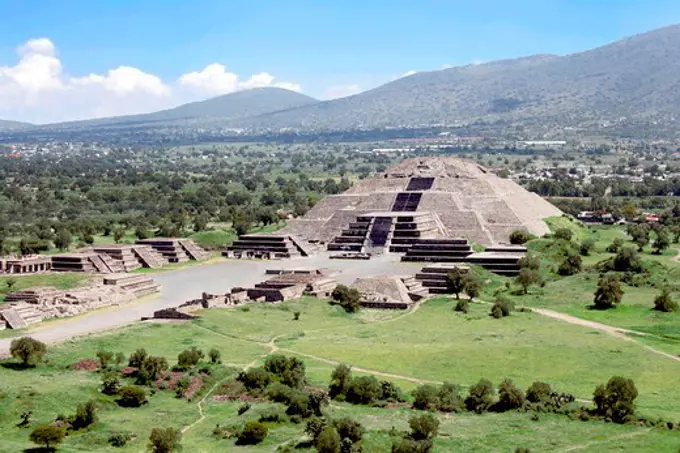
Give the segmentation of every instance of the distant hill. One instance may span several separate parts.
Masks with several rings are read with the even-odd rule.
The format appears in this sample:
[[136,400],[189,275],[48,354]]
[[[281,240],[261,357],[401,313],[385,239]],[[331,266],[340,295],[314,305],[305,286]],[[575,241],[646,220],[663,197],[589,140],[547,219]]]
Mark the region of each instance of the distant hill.
[[255,116],[263,114],[312,104],[318,102],[316,99],[296,92],[279,88],[267,87],[239,91],[201,101],[184,104],[174,108],[153,113],[133,115],[51,124],[51,128],[68,127],[84,128],[110,126],[122,126],[152,124],[202,124],[213,121],[222,123],[237,118]]
[[12,130],[23,129],[27,128],[32,127],[32,125],[28,123],[21,122],[8,120],[1,120],[0,118],[0,131],[5,130]]
[[293,109],[232,121],[236,126],[277,128],[294,127],[317,129],[348,129],[360,127],[403,126],[458,122],[467,123],[478,120],[501,121],[524,124],[552,122],[559,124],[584,123],[627,118],[652,118],[659,115],[669,118],[680,114],[680,26],[672,26],[629,38],[585,52],[565,56],[541,55],[415,74],[350,97],[307,105]]

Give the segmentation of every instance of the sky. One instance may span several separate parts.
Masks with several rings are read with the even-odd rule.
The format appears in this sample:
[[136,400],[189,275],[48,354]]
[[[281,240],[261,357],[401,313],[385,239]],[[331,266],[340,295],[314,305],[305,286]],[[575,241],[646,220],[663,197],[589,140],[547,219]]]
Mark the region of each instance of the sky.
[[567,54],[582,51],[657,28],[680,23],[680,0],[256,0],[0,0],[0,119],[43,123],[148,112],[253,87],[274,86],[295,90],[319,99],[332,99],[362,92],[416,71],[428,71],[542,53]]

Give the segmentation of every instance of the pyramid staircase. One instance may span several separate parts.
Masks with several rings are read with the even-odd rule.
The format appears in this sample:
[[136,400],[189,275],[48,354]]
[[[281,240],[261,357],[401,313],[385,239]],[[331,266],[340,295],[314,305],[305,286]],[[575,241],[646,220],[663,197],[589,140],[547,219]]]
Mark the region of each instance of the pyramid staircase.
[[104,285],[114,285],[124,290],[133,294],[137,298],[160,291],[160,287],[151,277],[141,274],[112,274],[112,275],[104,277]]
[[416,279],[415,276],[400,277],[406,287],[411,300],[418,301],[428,296],[429,292],[427,288],[422,285],[422,282]]
[[164,257],[165,260],[170,263],[178,263],[190,261],[190,257],[180,243],[180,239],[174,238],[152,238],[139,240],[136,243],[140,245],[146,245],[152,247],[157,252]]
[[133,248],[132,251],[137,259],[143,267],[155,269],[155,268],[159,268],[166,264],[166,261],[163,256],[150,246],[138,245]]
[[446,263],[439,263],[437,264],[429,265],[424,267],[415,275],[415,279],[420,282],[423,287],[431,294],[442,294],[449,293],[446,275],[455,268],[459,268],[465,270],[469,269],[467,266],[457,265]]
[[201,261],[205,260],[209,258],[210,254],[198,246],[193,240],[189,239],[181,239],[177,241],[183,249],[190,258],[197,261]]
[[4,309],[0,310],[0,319],[3,319],[8,327],[12,329],[21,329],[33,324],[41,322],[42,317],[36,309],[27,303],[23,303],[14,305]]
[[433,239],[418,239],[406,250],[406,254],[401,259],[402,261],[421,262],[439,262],[450,263],[465,262],[467,257],[474,252],[466,239],[457,239],[435,238]]
[[366,241],[373,224],[374,219],[372,217],[358,216],[355,221],[350,223],[347,229],[343,229],[340,236],[335,237],[327,246],[327,251],[343,251],[362,252]]
[[223,252],[223,256],[230,257],[244,258],[248,257],[257,258],[292,258],[302,256],[308,256],[309,251],[307,248],[301,247],[299,239],[284,235],[247,234],[241,236],[230,246]]
[[407,252],[413,245],[424,239],[432,239],[441,238],[444,234],[437,220],[436,214],[427,212],[416,215],[404,215],[396,218],[389,248],[390,252],[401,253]]

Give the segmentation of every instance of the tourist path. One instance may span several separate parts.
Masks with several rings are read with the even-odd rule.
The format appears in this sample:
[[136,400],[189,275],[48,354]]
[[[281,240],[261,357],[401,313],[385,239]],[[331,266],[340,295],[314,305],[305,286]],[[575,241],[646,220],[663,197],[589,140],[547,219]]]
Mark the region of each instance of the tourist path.
[[[386,254],[371,260],[331,260],[326,252],[312,257],[278,261],[246,260],[225,260],[221,262],[150,274],[161,285],[162,289],[159,295],[146,297],[134,303],[102,309],[78,316],[44,323],[26,330],[18,331],[16,336],[29,335],[46,343],[57,343],[76,337],[113,329],[137,322],[143,317],[152,316],[154,311],[176,306],[186,301],[199,298],[203,292],[212,293],[225,293],[235,286],[251,286],[265,279],[264,270],[274,268],[288,269],[297,268],[315,268],[328,269],[340,283],[351,284],[356,278],[378,275],[413,274],[419,269],[418,265],[399,262],[399,256]],[[0,342],[0,356],[8,355],[11,338],[2,338]]]

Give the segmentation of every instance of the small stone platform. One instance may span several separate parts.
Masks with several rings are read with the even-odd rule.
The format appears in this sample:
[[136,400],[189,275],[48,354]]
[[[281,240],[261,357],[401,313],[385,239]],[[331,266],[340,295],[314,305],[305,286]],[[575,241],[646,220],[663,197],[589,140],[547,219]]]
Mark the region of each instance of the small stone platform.
[[16,257],[11,257],[3,259],[0,259],[0,273],[13,274],[29,274],[49,272],[52,266],[52,261],[49,256],[33,255],[34,256]]
[[167,263],[177,263],[186,262],[190,260],[202,261],[208,259],[210,255],[204,250],[195,244],[193,240],[182,238],[150,238],[136,241],[136,244],[149,246],[164,258]]
[[311,246],[304,243],[293,236],[260,234],[247,234],[239,236],[239,238],[221,254],[229,258],[285,259],[303,256],[310,256],[313,252]]

